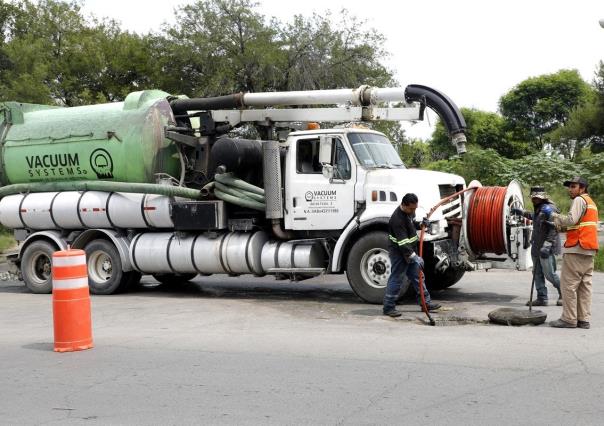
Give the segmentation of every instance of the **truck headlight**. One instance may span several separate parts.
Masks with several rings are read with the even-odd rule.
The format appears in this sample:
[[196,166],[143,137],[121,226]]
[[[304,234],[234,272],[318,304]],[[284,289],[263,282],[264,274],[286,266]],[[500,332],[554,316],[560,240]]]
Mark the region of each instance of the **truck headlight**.
[[429,232],[429,234],[434,235],[436,235],[440,233],[440,225],[439,221],[435,221],[430,223]]

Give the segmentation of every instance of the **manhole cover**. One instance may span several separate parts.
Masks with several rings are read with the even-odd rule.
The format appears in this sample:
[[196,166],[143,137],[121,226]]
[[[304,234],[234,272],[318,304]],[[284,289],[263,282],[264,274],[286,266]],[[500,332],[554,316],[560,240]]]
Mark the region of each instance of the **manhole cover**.
[[528,309],[506,308],[499,308],[489,313],[488,316],[491,322],[504,325],[512,325],[517,326],[530,324],[537,325],[544,323],[547,317],[547,314],[539,310],[535,310],[529,311]]

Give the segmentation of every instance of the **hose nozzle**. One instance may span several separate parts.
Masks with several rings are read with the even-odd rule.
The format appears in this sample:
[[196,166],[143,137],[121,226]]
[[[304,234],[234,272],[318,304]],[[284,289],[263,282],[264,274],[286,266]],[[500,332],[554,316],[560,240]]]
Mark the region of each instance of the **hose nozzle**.
[[466,153],[467,152],[465,144],[466,144],[467,140],[466,135],[462,132],[460,132],[453,135],[452,136],[452,141],[451,139],[452,144],[456,147],[457,153],[458,155],[462,155]]

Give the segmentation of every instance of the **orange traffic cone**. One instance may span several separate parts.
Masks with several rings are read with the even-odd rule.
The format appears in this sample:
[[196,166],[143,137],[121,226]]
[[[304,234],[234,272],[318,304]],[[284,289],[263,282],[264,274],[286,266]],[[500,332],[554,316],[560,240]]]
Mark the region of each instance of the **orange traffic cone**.
[[87,273],[86,255],[83,250],[70,249],[53,253],[52,262],[54,341],[54,352],[68,352],[88,349],[93,347],[91,324],[90,300]]

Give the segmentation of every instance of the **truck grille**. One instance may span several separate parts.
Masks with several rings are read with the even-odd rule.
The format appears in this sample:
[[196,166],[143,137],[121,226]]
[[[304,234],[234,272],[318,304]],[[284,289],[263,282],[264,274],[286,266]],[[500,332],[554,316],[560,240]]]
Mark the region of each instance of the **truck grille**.
[[[444,217],[449,218],[457,218],[461,217],[461,206],[462,200],[461,196],[458,196],[442,206],[441,205],[442,212]],[[439,186],[440,198],[443,199],[453,194],[459,190],[455,186],[443,184]]]

